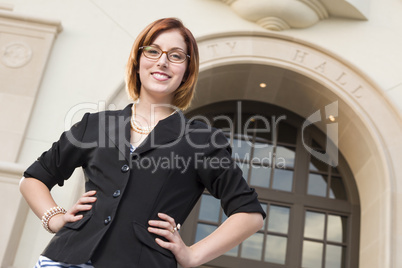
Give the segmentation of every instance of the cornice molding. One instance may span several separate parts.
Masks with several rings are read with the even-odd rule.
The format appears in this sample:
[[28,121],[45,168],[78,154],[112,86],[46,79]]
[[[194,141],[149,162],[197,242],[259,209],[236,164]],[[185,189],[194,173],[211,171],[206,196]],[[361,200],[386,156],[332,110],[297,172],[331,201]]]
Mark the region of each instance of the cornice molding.
[[292,28],[308,28],[322,20],[332,16],[334,16],[357,19],[366,19],[362,12],[359,11],[359,7],[361,10],[363,6],[356,7],[346,0],[331,0],[330,4],[325,0],[220,0],[231,7],[234,12],[244,19],[254,22],[267,30],[280,31]]
[[14,11],[13,10],[14,6],[10,4],[2,3],[0,3],[0,10]]
[[57,20],[46,19],[24,14],[11,12],[9,11],[5,11],[0,9],[0,24],[5,25],[17,27],[26,29],[30,29],[40,31],[44,31],[51,32],[57,34],[62,31],[62,26],[61,21]]

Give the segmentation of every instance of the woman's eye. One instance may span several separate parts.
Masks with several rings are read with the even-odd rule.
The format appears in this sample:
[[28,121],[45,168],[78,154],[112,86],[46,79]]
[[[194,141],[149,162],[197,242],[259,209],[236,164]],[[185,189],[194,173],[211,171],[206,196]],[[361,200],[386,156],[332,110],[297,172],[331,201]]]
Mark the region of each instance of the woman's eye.
[[150,54],[155,54],[155,55],[159,54],[158,50],[152,49],[150,49],[146,51]]
[[170,54],[170,57],[173,59],[177,60],[181,60],[183,59],[183,55],[182,54],[177,52],[174,52]]

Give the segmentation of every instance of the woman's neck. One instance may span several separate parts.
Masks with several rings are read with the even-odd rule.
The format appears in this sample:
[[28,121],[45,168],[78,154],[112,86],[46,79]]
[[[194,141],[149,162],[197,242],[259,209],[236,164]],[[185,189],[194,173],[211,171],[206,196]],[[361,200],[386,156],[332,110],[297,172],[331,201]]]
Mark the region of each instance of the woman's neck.
[[174,106],[168,103],[152,102],[146,99],[141,99],[136,103],[135,104],[136,120],[143,120],[147,122],[152,125],[155,125],[156,123],[172,114],[175,111]]

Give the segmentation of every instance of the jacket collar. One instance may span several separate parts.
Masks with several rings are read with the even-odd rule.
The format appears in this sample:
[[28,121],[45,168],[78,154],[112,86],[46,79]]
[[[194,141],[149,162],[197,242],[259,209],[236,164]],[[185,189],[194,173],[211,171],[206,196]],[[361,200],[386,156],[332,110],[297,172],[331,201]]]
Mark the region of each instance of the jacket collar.
[[[189,121],[179,109],[175,113],[159,121],[155,127],[148,135],[146,139],[136,148],[135,153],[138,154],[142,154],[150,150],[160,147],[167,147],[172,145],[189,132],[191,131],[189,127]],[[130,160],[130,135],[131,128],[130,121],[132,112],[132,104],[130,104],[115,114],[116,118],[108,119],[104,116],[100,118],[100,123],[103,129],[110,140],[120,151],[129,162]]]

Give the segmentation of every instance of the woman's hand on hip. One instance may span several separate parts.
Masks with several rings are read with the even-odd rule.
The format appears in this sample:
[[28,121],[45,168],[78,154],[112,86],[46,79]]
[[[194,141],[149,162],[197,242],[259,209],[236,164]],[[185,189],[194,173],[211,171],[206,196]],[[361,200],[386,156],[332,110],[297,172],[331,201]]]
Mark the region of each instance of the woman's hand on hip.
[[148,231],[155,234],[166,238],[169,241],[163,241],[162,239],[156,238],[155,241],[162,247],[169,250],[174,254],[176,259],[181,266],[186,267],[192,267],[192,260],[194,260],[193,251],[190,247],[186,246],[181,237],[178,231],[180,225],[178,226],[173,218],[163,213],[158,213],[158,217],[162,220],[151,220],[147,223],[151,226],[148,227]]
[[53,232],[57,232],[68,222],[75,222],[80,220],[84,217],[81,214],[77,215],[79,212],[86,211],[92,209],[92,204],[98,199],[94,196],[97,192],[93,190],[85,193],[81,196],[78,200],[66,213],[67,214],[58,214],[52,217],[49,222],[49,227]]

